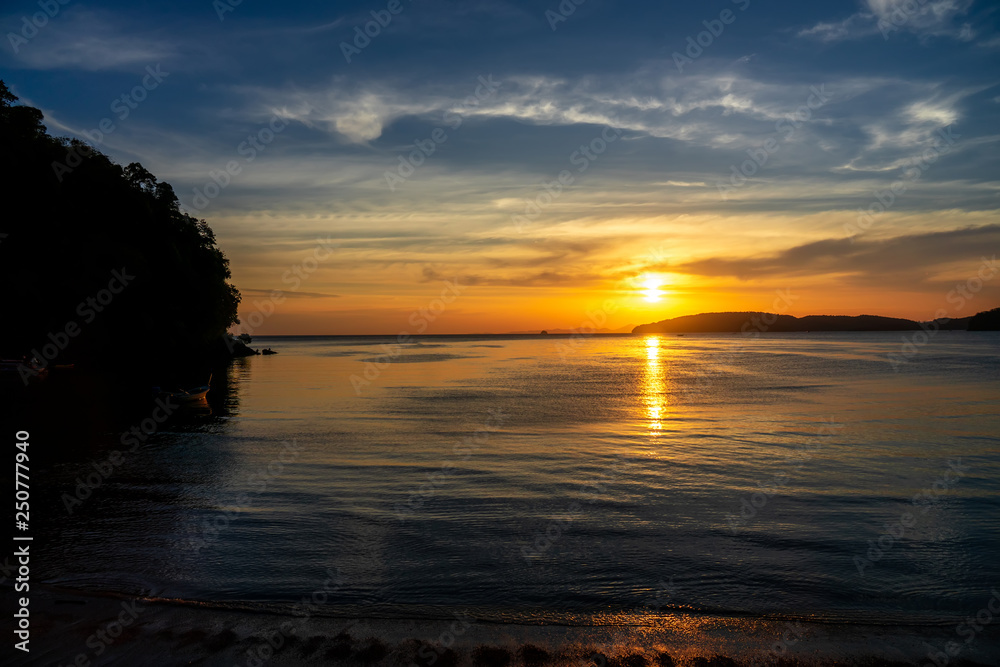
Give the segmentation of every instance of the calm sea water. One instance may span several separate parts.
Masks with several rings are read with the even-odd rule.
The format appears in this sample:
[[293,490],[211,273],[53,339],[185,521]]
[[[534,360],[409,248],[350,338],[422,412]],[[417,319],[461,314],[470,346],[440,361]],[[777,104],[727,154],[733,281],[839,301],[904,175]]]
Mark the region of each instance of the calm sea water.
[[[240,360],[213,383],[209,407],[181,412],[126,459],[69,515],[61,501],[110,449],[88,450],[45,471],[49,539],[40,545],[41,579],[64,586],[276,609],[301,600],[337,571],[339,585],[326,604],[330,613],[396,617],[446,616],[459,609],[482,619],[556,623],[631,622],[663,613],[742,614],[895,625],[951,623],[983,607],[1000,580],[1000,439],[996,406],[1000,397],[1000,335],[944,331],[897,370],[885,356],[900,349],[901,333],[770,335],[755,341],[728,335],[572,338],[558,337],[425,337],[396,351],[386,364],[388,338],[262,337],[253,342],[281,353]],[[118,429],[106,435],[107,447],[120,447]]]

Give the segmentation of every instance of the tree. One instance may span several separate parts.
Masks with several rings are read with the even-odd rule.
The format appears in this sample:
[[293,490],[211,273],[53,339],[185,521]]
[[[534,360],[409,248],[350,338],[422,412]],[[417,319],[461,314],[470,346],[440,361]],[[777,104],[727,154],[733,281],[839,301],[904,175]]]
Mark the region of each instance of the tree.
[[[152,330],[167,347],[156,354],[163,367],[181,360],[202,358],[237,319],[240,292],[231,284],[229,262],[207,223],[181,211],[174,190],[135,161],[123,167],[84,142],[49,136],[40,110],[16,104],[18,99],[0,80],[0,151],[4,156],[0,185],[4,210],[0,220],[0,232],[7,235],[0,244],[0,279],[7,290],[5,326],[0,327],[0,355],[18,356],[42,349],[55,335],[61,342],[68,324],[75,324],[81,331],[59,349],[58,360],[85,362],[104,368],[135,366],[137,357],[149,355],[150,342],[138,333]],[[123,290],[112,294],[108,287],[116,272],[134,277]],[[87,305],[97,297],[110,302]]]
[[144,192],[155,193],[157,185],[156,178],[138,162],[132,162],[124,168],[124,173],[125,177],[132,186]]
[[19,134],[25,137],[38,137],[45,136],[46,128],[42,123],[43,115],[41,111],[32,107],[20,106],[13,106],[18,98],[11,92],[4,82],[0,79],[0,126],[3,126],[5,131]]
[[16,102],[18,98],[13,94],[2,80],[0,80],[0,109],[6,109],[12,106]]

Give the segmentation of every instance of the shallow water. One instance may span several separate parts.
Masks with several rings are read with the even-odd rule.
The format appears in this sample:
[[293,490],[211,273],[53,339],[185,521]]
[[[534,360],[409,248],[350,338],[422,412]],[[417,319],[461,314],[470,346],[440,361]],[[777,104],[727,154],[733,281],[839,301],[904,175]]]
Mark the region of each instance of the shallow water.
[[[535,623],[641,623],[662,613],[763,616],[873,625],[949,625],[983,608],[1000,581],[1000,441],[996,408],[1000,392],[1000,335],[944,331],[896,370],[885,355],[900,352],[900,333],[766,335],[757,340],[727,335],[572,338],[552,336],[424,337],[393,351],[388,338],[280,337],[254,339],[280,354],[239,360],[213,386],[209,410],[186,412],[167,423],[68,514],[62,500],[109,450],[86,451],[44,472],[48,497],[41,519],[50,538],[39,544],[42,580],[64,586],[271,609],[287,608],[337,576],[324,607],[332,614],[392,617],[449,617],[457,609],[480,619]],[[118,430],[105,436],[109,447],[120,447]]]

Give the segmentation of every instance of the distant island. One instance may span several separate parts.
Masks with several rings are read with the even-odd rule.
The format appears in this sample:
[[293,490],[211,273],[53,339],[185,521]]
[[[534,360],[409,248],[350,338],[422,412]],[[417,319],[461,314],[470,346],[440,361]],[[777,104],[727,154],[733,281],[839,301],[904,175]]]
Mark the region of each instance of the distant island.
[[829,332],[866,331],[906,331],[926,329],[948,330],[993,331],[1000,330],[1000,307],[968,317],[951,319],[943,318],[922,322],[907,319],[868,315],[849,316],[815,315],[800,317],[762,312],[730,312],[708,313],[677,317],[634,327],[631,332],[637,334],[662,333],[727,333],[755,331],[761,332]]

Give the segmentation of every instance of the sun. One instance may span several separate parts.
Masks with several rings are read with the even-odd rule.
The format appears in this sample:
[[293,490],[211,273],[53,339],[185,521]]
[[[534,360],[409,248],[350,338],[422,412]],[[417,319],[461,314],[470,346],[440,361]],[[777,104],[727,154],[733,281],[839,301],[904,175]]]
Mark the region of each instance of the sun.
[[646,302],[654,303],[661,301],[663,297],[663,293],[660,288],[663,283],[662,279],[653,275],[647,274],[639,278],[640,282],[644,288],[642,291]]

